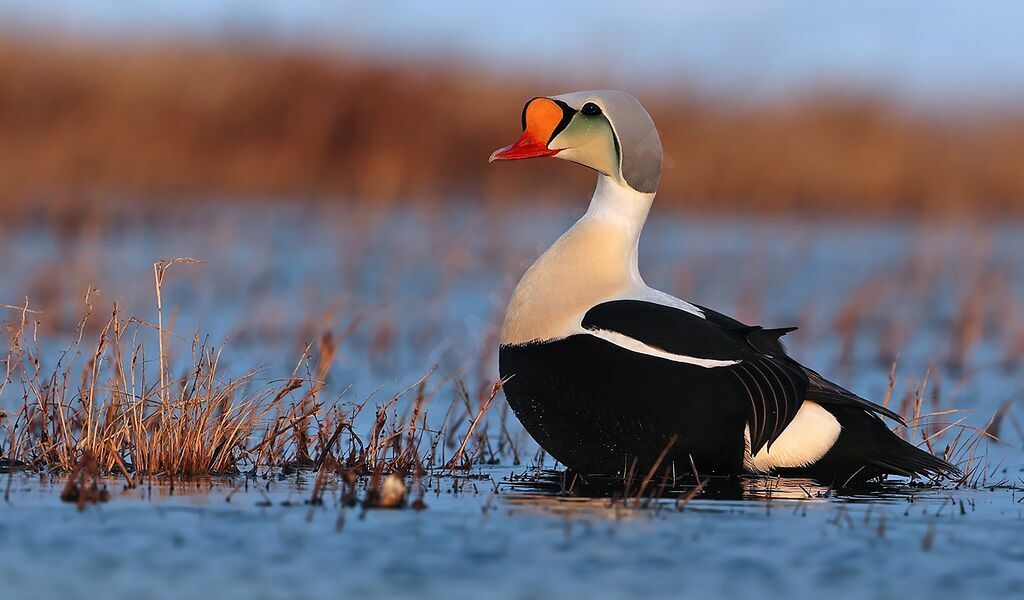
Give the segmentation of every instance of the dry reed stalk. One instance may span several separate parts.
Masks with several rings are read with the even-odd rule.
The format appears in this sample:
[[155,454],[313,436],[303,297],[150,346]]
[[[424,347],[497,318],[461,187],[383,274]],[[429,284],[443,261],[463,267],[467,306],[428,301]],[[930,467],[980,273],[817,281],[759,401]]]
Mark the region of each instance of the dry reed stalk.
[[445,468],[450,470],[461,469],[468,469],[472,464],[472,460],[464,461],[464,453],[474,431],[494,399],[507,381],[507,378],[497,382],[493,385],[490,393],[481,405],[476,415],[472,420],[464,437],[458,449],[446,465]]
[[[332,473],[375,476],[381,486],[388,476],[412,474],[414,482],[439,464],[466,469],[484,456],[494,461],[504,448],[494,450],[485,417],[504,382],[492,385],[489,395],[481,384],[479,406],[474,409],[465,385],[458,382],[458,393],[437,430],[428,426],[427,407],[444,381],[429,386],[432,372],[377,406],[369,437],[360,438],[351,423],[373,397],[373,393],[346,413],[320,399],[339,340],[328,332],[319,337],[315,361],[308,345],[289,378],[263,386],[255,386],[255,370],[224,382],[219,374],[222,351],[197,333],[191,337],[191,356],[174,352],[185,339],[175,335],[164,297],[169,274],[175,265],[198,263],[191,258],[156,261],[153,272],[156,313],[155,323],[122,315],[116,302],[108,319],[93,327],[93,289],[86,294],[86,310],[54,365],[44,370],[31,346],[35,333],[28,328],[31,311],[26,303],[19,326],[8,325],[7,376],[0,385],[0,396],[6,397],[14,385],[22,384],[25,399],[19,412],[4,413],[0,425],[10,439],[1,450],[27,459],[28,466],[81,475],[85,464],[95,462],[95,473],[120,475],[131,488],[147,477],[168,476],[174,481],[211,473],[236,473],[242,465],[253,475],[256,468],[309,465],[317,470],[316,496],[323,491],[323,479]],[[438,445],[445,437],[462,439],[451,460],[437,460]],[[448,424],[455,402],[463,401],[469,418],[465,427]],[[502,434],[518,459],[517,444],[505,425],[507,406],[503,416]],[[155,335],[156,357],[146,356],[150,336]],[[348,457],[343,455],[341,436],[349,434]],[[306,386],[299,402],[289,403],[292,394]],[[481,379],[490,366],[477,361]],[[86,340],[86,330],[97,332],[93,344]],[[314,427],[318,457],[311,456]],[[411,404],[402,399],[414,389]],[[176,376],[176,364],[188,365]],[[307,377],[298,376],[304,366]]]
[[650,481],[653,477],[671,449],[678,440],[678,436],[673,435],[661,452],[656,460],[642,481],[637,492],[634,503],[638,507],[641,499]]
[[411,415],[408,419],[408,427],[406,433],[406,442],[395,462],[397,470],[405,472],[415,465],[421,468],[414,469],[417,479],[422,473],[422,464],[419,460],[418,449],[422,441],[422,435],[426,428],[426,414],[422,415],[423,423],[417,438],[417,426],[426,403],[429,397],[426,391],[426,378],[417,385],[417,392]]
[[[137,476],[165,474],[180,476],[234,471],[238,462],[253,452],[249,445],[254,433],[263,427],[263,419],[293,388],[291,382],[242,397],[240,391],[250,383],[256,372],[246,373],[232,381],[220,383],[217,374],[221,350],[210,348],[196,336],[193,340],[193,363],[188,376],[181,379],[174,390],[167,341],[170,331],[165,325],[161,288],[169,265],[192,261],[176,260],[156,263],[154,272],[159,313],[155,327],[138,319],[123,320],[116,303],[81,371],[76,392],[69,373],[83,343],[84,330],[92,311],[92,289],[86,296],[87,309],[52,371],[44,378],[39,360],[26,351],[25,312],[19,329],[9,326],[10,339],[6,365],[9,375],[0,386],[0,395],[8,390],[9,380],[23,384],[25,401],[18,417],[29,423],[8,446],[34,468],[44,466],[72,473],[87,453],[102,473],[118,471],[132,487]],[[138,340],[139,328],[156,330],[159,340],[159,384],[151,386],[145,367],[144,345]],[[132,329],[130,356],[123,351],[128,328]]]
[[890,403],[895,385],[895,374],[898,360],[898,356],[891,364],[888,376],[888,381],[882,405],[887,408]]
[[675,507],[677,510],[681,511],[685,510],[688,504],[702,492],[710,480],[708,479],[698,479],[696,485],[690,490],[684,496],[677,500]]

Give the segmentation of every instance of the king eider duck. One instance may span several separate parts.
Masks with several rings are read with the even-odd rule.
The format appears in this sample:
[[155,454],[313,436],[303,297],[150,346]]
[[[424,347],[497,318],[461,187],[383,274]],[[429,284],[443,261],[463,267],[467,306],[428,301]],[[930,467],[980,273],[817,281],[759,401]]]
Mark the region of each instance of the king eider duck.
[[508,403],[529,433],[554,459],[578,473],[623,476],[631,467],[644,471],[658,464],[701,475],[774,474],[812,477],[838,487],[888,474],[938,478],[959,473],[954,466],[904,441],[886,426],[882,416],[904,424],[900,416],[835,384],[788,356],[779,338],[795,328],[769,329],[753,326],[647,286],[638,271],[638,241],[656,193],[662,167],[662,147],[653,120],[637,100],[620,91],[589,91],[529,99],[522,112],[523,134],[517,142],[493,153],[490,161],[556,156],[596,170],[598,183],[587,212],[527,270],[512,294],[501,332],[499,367]]

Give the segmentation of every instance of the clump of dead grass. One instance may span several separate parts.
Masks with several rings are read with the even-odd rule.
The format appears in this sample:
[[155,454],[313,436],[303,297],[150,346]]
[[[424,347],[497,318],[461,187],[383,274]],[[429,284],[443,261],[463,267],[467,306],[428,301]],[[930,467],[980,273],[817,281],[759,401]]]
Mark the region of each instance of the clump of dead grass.
[[[326,475],[338,475],[345,482],[370,477],[368,504],[376,507],[405,505],[405,491],[398,495],[394,477],[410,477],[415,483],[433,469],[464,470],[483,458],[490,445],[484,417],[501,387],[496,385],[474,405],[460,382],[438,426],[430,426],[427,409],[444,384],[432,380],[434,369],[412,385],[373,406],[374,415],[368,435],[360,436],[353,426],[374,396],[344,407],[339,398],[325,399],[323,393],[339,340],[328,331],[305,347],[289,378],[263,383],[255,370],[226,380],[220,373],[221,349],[196,333],[191,339],[189,360],[177,361],[172,349],[183,342],[165,326],[161,287],[171,267],[198,262],[186,258],[155,263],[156,323],[122,316],[116,303],[92,344],[85,342],[85,330],[94,313],[92,290],[86,297],[86,312],[74,329],[72,339],[50,368],[45,368],[37,337],[38,323],[28,303],[16,310],[18,318],[7,325],[8,350],[4,363],[7,375],[0,383],[0,400],[20,391],[20,407],[3,412],[0,428],[4,438],[0,450],[6,461],[42,471],[62,473],[70,477],[65,496],[80,503],[99,498],[87,483],[102,474],[121,476],[130,488],[141,478],[159,476],[179,479],[211,474],[244,474],[255,478],[279,471],[311,470],[318,473],[315,499]],[[146,355],[156,337],[157,357]],[[460,421],[460,405],[471,418]],[[175,375],[175,363],[186,365]]]
[[85,451],[69,475],[65,485],[60,495],[60,499],[65,502],[76,503],[79,511],[83,510],[86,505],[110,501],[110,492],[100,484],[100,474],[97,460],[93,452]]

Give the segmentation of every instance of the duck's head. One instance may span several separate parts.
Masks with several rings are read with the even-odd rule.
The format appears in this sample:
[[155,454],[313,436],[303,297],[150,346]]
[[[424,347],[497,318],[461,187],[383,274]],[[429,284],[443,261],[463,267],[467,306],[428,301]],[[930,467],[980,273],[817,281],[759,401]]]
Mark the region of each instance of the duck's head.
[[635,98],[621,91],[583,91],[548,97],[537,97],[527,101],[522,113],[523,134],[517,142],[493,152],[489,161],[553,156],[575,162],[591,168],[639,192],[655,193],[660,178],[662,161],[662,149],[658,133],[650,116]]

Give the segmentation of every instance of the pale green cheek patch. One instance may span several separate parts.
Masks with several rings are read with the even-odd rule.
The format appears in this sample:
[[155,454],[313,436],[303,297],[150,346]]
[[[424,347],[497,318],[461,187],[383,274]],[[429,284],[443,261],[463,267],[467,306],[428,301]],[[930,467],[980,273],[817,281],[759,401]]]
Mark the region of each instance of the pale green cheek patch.
[[618,154],[611,125],[604,116],[589,116],[577,114],[565,129],[550,142],[549,147],[565,149],[558,156],[587,166],[615,179],[620,179]]

